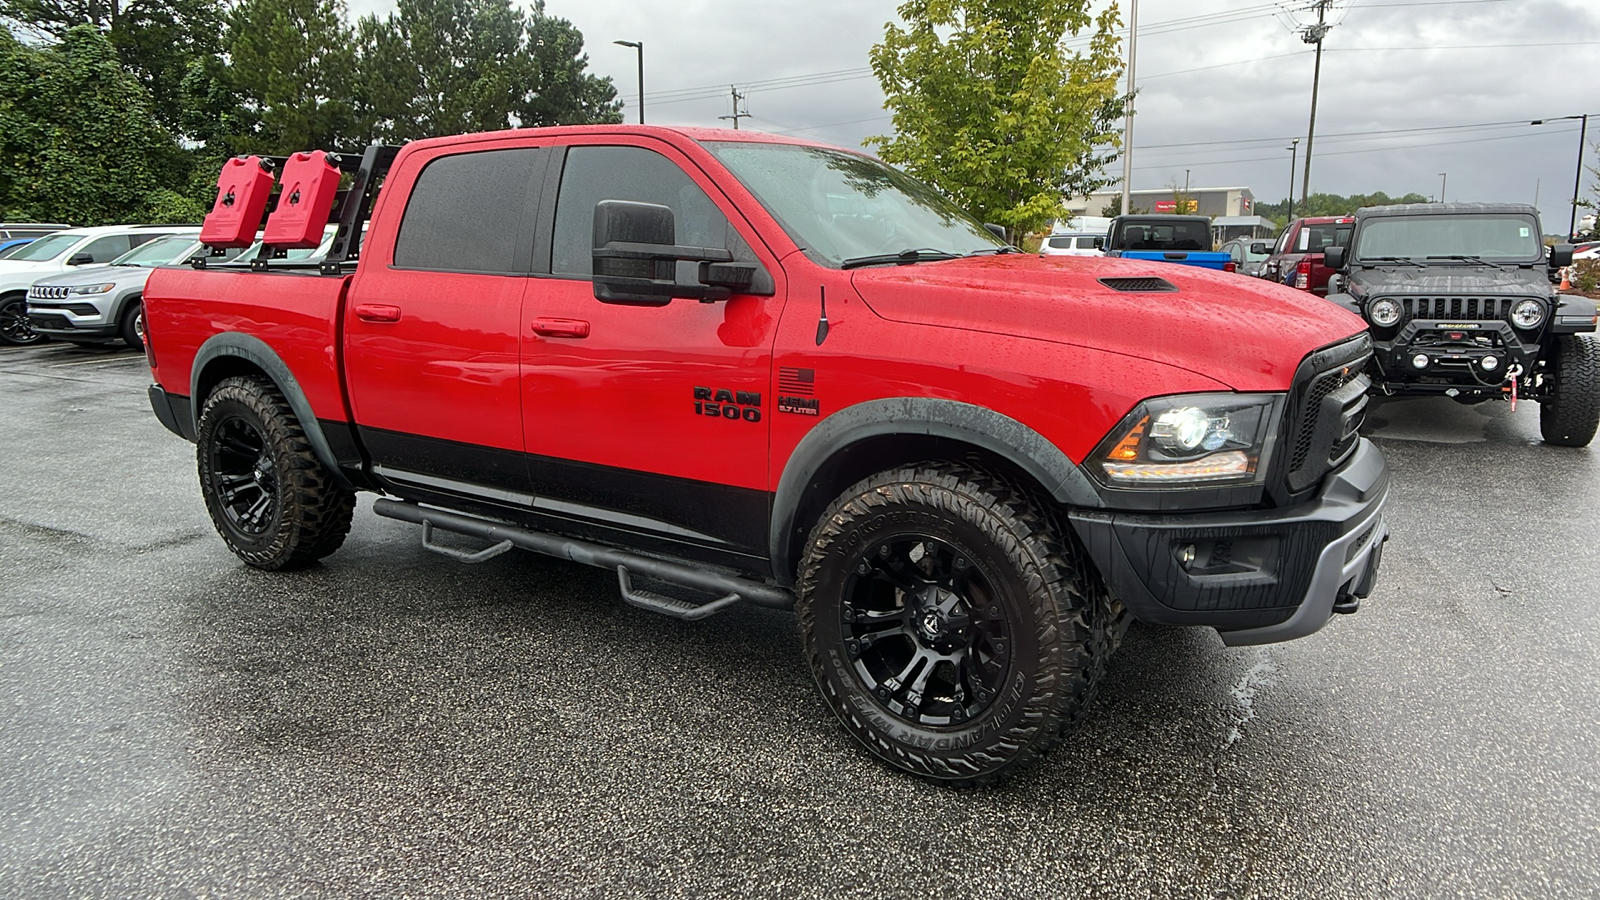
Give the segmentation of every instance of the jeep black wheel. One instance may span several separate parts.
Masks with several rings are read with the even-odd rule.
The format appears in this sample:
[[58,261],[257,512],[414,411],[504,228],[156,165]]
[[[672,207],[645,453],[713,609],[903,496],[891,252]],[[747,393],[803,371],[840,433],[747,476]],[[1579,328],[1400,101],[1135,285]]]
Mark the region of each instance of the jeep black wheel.
[[13,345],[26,345],[38,343],[46,339],[46,335],[34,331],[26,315],[26,298],[21,294],[0,300],[0,344]]
[[999,480],[964,467],[932,463],[876,475],[849,488],[824,514],[813,532],[800,570],[798,612],[809,662],[823,695],[850,734],[889,765],[952,784],[985,784],[1035,762],[1078,722],[1096,692],[1110,651],[1110,601],[1096,575],[1080,563],[1077,550],[1034,504]]
[[1563,335],[1556,338],[1554,358],[1548,364],[1556,383],[1540,404],[1540,427],[1544,442],[1560,446],[1581,447],[1590,443],[1600,425],[1600,396],[1597,392],[1597,379],[1600,375],[1600,357],[1593,339],[1582,335]]
[[215,527],[232,551],[249,565],[270,570],[298,567],[330,554],[340,546],[350,527],[354,506],[354,494],[339,487],[312,452],[304,433],[282,394],[265,380],[238,377],[223,380],[205,401],[197,438],[197,457],[203,497]]

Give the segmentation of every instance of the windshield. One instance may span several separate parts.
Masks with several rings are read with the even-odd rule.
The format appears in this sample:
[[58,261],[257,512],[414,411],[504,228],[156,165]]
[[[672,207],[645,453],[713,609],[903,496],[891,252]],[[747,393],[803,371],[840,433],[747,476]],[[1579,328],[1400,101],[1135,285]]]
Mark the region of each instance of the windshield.
[[1458,216],[1439,215],[1375,217],[1364,222],[1354,253],[1356,259],[1398,257],[1418,259],[1445,258],[1458,255],[1511,260],[1525,260],[1542,258],[1543,249],[1536,221],[1529,215],[1506,214]]
[[751,191],[795,243],[819,263],[839,268],[845,261],[917,250],[962,256],[978,252],[994,252],[1006,245],[929,186],[876,160],[861,155],[817,147],[736,142],[708,142],[704,145]]
[[146,267],[152,267],[173,262],[180,252],[194,245],[195,241],[192,236],[171,236],[153,240],[134,248],[112,261],[112,265],[130,265]]
[[13,260],[34,261],[46,261],[54,259],[83,239],[82,235],[58,235],[40,238],[22,247],[8,258]]

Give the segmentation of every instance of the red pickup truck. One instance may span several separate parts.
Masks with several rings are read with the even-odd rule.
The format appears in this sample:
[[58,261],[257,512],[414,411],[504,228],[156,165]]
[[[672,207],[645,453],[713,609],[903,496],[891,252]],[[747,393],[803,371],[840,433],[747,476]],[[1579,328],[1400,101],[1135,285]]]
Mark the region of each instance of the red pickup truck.
[[[1213,627],[1232,645],[1309,635],[1371,591],[1385,538],[1388,474],[1380,453],[1360,435],[1371,349],[1362,320],[1331,304],[1306,308],[1291,289],[1163,263],[1023,255],[906,174],[857,153],[750,132],[597,125],[478,134],[368,149],[334,215],[340,231],[328,260],[314,266],[280,258],[269,245],[254,259],[157,270],[144,292],[153,409],[164,426],[197,444],[200,486],[219,535],[244,562],[268,570],[303,565],[335,552],[350,528],[356,491],[378,492],[377,514],[421,524],[424,545],[470,563],[516,546],[615,571],[626,602],[686,620],[742,602],[796,610],[814,679],[848,732],[888,764],[946,783],[985,783],[1036,760],[1082,717],[1128,620]],[[437,543],[439,529],[487,540],[477,553]]]
[[[1328,283],[1333,271],[1324,264],[1324,250],[1330,246],[1347,247],[1354,224],[1354,216],[1312,217],[1293,220],[1280,236],[1260,270],[1259,277],[1324,296],[1328,294]],[[1253,252],[1268,252],[1266,243],[1255,243],[1251,248]]]

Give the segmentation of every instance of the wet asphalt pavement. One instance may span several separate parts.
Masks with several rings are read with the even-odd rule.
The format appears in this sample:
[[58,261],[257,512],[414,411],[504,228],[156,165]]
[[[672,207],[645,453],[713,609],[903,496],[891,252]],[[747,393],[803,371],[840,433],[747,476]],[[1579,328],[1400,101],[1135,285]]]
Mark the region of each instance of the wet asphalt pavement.
[[365,498],[345,548],[312,570],[275,576],[245,568],[215,538],[196,485],[192,446],[164,431],[147,409],[143,357],[55,345],[0,352],[0,897],[684,896],[865,897],[1592,897],[1600,893],[1600,449],[1563,450],[1538,443],[1537,407],[1404,400],[1375,407],[1369,428],[1397,478],[1380,589],[1361,611],[1293,644],[1230,650],[1211,632],[1134,626],[1084,727],[1040,766],[992,791],[945,790],[884,769],[850,741],[815,694],[789,614],[744,607],[692,625],[624,607],[607,573],[517,552],[468,568],[421,550],[417,528],[373,516]]

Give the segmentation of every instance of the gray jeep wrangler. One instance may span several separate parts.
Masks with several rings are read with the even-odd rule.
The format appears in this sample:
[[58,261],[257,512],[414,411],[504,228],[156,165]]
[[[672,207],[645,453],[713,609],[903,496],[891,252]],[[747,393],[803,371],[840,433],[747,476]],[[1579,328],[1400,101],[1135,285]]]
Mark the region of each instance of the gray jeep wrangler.
[[1374,394],[1441,394],[1464,403],[1523,397],[1539,402],[1542,437],[1548,444],[1587,446],[1600,423],[1596,342],[1596,303],[1581,297],[1556,294],[1550,273],[1571,262],[1572,246],[1561,244],[1546,253],[1536,208],[1515,204],[1415,204],[1359,209],[1348,247],[1328,247],[1324,262],[1336,273],[1327,298],[1366,318],[1375,347],[1370,370]]

